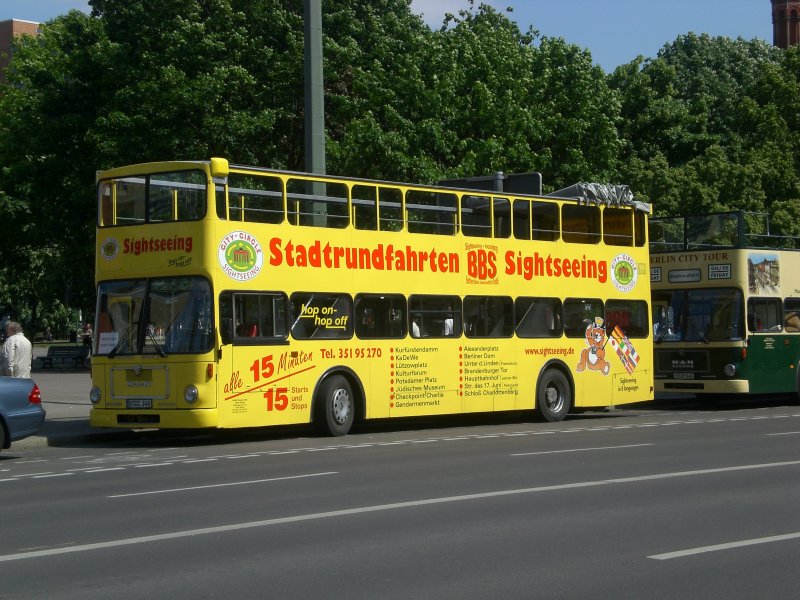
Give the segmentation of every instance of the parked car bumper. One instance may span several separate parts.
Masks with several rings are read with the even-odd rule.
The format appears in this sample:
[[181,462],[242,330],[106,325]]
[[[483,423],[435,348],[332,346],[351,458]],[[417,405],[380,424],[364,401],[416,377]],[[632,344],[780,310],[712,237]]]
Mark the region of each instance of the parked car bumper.
[[39,405],[31,405],[29,408],[8,414],[10,442],[12,442],[20,440],[35,434],[42,428],[46,415],[46,410]]

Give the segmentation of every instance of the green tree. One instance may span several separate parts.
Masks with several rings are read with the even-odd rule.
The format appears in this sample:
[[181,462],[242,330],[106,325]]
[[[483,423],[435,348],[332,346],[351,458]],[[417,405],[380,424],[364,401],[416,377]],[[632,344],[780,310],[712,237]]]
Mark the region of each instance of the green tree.
[[85,138],[97,114],[97,98],[103,91],[95,86],[96,76],[90,67],[96,54],[106,45],[102,23],[75,11],[43,27],[40,38],[21,38],[7,75],[9,82],[0,93],[0,216],[8,225],[0,251],[1,276],[14,305],[30,307],[32,324],[36,328],[37,308],[40,302],[60,298],[75,306],[91,305],[94,237],[94,211],[93,174],[98,164],[95,154]]
[[797,197],[798,170],[797,165],[797,80],[787,65],[789,56],[759,40],[749,41],[689,34],[662,48],[657,58],[647,60],[640,58],[617,69],[609,78],[611,87],[619,91],[622,98],[620,134],[624,142],[621,171],[624,179],[644,198],[653,202],[657,214],[675,215],[735,209],[770,212],[773,203]]
[[[92,16],[75,11],[42,26],[42,37],[22,40],[12,60],[8,83],[0,88],[0,215],[14,225],[1,254],[0,291],[32,307],[58,300],[89,313],[92,309],[96,170],[134,162],[224,156],[237,163],[303,170],[303,1],[299,0],[91,0]],[[434,32],[410,11],[410,0],[325,0],[323,16],[328,172],[429,183],[441,178],[539,170],[551,190],[581,180],[612,179],[618,169],[620,97],[586,50],[532,30],[523,33],[509,15],[473,1]]]

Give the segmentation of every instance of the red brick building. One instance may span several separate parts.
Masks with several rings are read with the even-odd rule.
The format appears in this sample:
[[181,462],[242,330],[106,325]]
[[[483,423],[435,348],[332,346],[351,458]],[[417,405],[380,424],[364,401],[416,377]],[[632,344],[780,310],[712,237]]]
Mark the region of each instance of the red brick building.
[[0,81],[5,81],[5,72],[11,56],[12,50],[12,41],[15,36],[22,35],[38,35],[39,31],[39,23],[12,19],[0,21]]
[[800,0],[771,0],[772,8],[773,38],[773,45],[784,49],[796,45],[800,43]]

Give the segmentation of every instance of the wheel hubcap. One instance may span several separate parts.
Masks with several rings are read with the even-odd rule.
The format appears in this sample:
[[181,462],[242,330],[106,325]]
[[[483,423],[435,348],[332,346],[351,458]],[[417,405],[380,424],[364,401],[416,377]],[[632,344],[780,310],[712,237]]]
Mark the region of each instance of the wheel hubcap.
[[545,396],[548,409],[554,412],[558,412],[562,408],[564,400],[563,396],[555,385],[549,385],[546,389]]
[[340,425],[346,423],[351,409],[351,401],[349,393],[345,390],[340,388],[334,391],[332,399],[332,415],[335,421]]

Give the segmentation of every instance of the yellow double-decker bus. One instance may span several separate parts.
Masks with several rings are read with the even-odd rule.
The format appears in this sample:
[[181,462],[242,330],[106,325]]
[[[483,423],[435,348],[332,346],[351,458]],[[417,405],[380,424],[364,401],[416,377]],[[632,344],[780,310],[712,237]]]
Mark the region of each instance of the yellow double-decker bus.
[[652,399],[653,387],[647,233],[648,206],[635,201],[625,187],[582,185],[549,197],[313,175],[234,165],[215,157],[209,161],[138,164],[98,173],[97,292],[95,339],[92,358],[91,425],[101,427],[156,428],[226,428],[312,423],[331,435],[347,434],[355,420],[532,409],[547,421],[561,420],[573,409],[610,406]]

